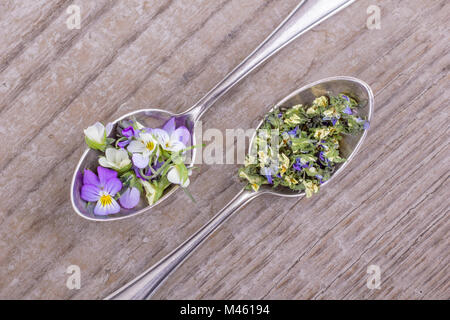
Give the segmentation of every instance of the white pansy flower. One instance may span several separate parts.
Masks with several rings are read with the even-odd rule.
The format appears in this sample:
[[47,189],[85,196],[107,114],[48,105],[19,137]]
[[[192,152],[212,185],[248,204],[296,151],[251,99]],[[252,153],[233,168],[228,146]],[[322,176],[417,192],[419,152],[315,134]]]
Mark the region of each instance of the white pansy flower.
[[140,168],[144,168],[148,165],[150,157],[157,148],[158,142],[151,133],[141,132],[136,140],[131,141],[127,148],[129,152],[133,153],[133,162],[136,167]]
[[105,156],[99,157],[99,164],[104,167],[113,169],[119,172],[123,172],[129,170],[131,167],[131,160],[130,160],[127,152],[123,149],[107,148],[105,152]]
[[100,122],[96,122],[95,124],[91,126],[84,130],[85,138],[87,144],[90,148],[99,150],[104,151],[106,146],[106,138],[112,130],[112,124],[108,123],[106,127]]
[[179,184],[181,187],[186,188],[190,183],[189,177],[187,176],[191,174],[191,170],[188,170],[188,174],[183,177],[180,171],[176,166],[172,166],[169,170],[167,174],[167,178],[171,183],[175,184]]
[[189,134],[186,128],[179,128],[170,134],[163,129],[152,129],[152,133],[162,148],[162,149],[173,152],[178,152],[186,148],[186,145],[182,142],[182,138],[183,134],[186,134],[185,131]]

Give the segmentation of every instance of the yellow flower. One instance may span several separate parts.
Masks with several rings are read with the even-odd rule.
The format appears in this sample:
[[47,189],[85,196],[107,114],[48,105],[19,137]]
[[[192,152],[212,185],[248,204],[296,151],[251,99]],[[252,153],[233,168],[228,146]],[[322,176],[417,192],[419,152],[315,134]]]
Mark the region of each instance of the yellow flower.
[[259,151],[258,154],[258,158],[260,165],[260,167],[265,167],[268,162],[269,157],[268,156],[264,151]]
[[287,157],[283,152],[279,158],[279,159],[281,163],[280,168],[280,175],[282,175],[286,172],[289,167],[290,161],[288,157]]
[[321,107],[325,107],[328,106],[328,99],[324,96],[323,96],[316,98],[313,102],[313,104],[317,105]]
[[305,192],[308,199],[310,197],[314,194],[312,193],[317,193],[319,190],[319,186],[314,183],[310,181],[303,181],[303,185],[305,186]]
[[292,114],[289,118],[285,119],[284,122],[292,126],[295,125],[300,124],[301,122],[301,118],[296,114]]
[[314,134],[314,137],[319,140],[324,138],[330,134],[330,132],[328,128],[323,128],[321,129],[317,129]]
[[298,184],[298,182],[294,177],[290,176],[285,176],[285,181],[288,182],[290,187],[294,186],[294,185]]
[[339,115],[335,108],[333,107],[326,109],[323,113],[324,116],[329,117],[333,117],[337,118],[338,114]]
[[316,106],[312,106],[308,108],[306,112],[309,115],[313,115],[317,113],[318,113],[318,108]]

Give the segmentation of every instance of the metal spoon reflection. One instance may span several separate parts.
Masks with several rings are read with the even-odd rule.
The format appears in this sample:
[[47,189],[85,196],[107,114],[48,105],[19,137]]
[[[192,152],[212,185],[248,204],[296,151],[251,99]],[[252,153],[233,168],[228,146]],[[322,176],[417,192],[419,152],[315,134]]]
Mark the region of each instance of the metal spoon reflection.
[[[107,299],[145,299],[150,297],[170,274],[186,260],[188,256],[206,240],[224,221],[250,201],[265,193],[285,197],[302,197],[305,193],[298,193],[286,188],[274,189],[270,186],[264,185],[256,192],[243,189],[218,213],[205,225],[181,245],[157,263],[128,284],[111,294]],[[361,103],[358,109],[358,115],[365,117],[370,121],[372,117],[374,99],[372,91],[366,83],[358,79],[350,77],[334,77],[320,80],[295,91],[275,105],[274,108],[284,106],[288,107],[298,104],[308,104],[316,97],[327,94],[336,95],[343,92],[350,93]],[[359,135],[345,135],[340,143],[341,155],[348,160],[340,164],[329,180],[322,184],[321,188],[333,181],[339,175],[355,156],[367,134],[367,129]],[[250,143],[251,149],[255,134]],[[257,126],[260,127],[263,121]]]

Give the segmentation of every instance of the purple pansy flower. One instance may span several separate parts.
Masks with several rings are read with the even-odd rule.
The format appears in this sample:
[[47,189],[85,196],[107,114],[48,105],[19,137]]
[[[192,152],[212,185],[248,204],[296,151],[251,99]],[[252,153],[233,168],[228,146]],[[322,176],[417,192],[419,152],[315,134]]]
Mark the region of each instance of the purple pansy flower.
[[295,129],[291,130],[287,132],[289,135],[296,136],[298,132],[299,128],[300,127],[296,126]]
[[121,148],[123,148],[129,144],[132,138],[136,136],[136,133],[133,127],[131,126],[128,127],[123,129],[122,132],[122,136],[128,139],[120,141],[116,144]]
[[269,184],[273,184],[272,174],[272,170],[270,168],[266,167],[264,169],[264,174],[267,179],[269,183]]
[[184,144],[186,146],[190,142],[190,138],[191,136],[189,131],[185,126],[181,126],[177,128],[176,127],[175,118],[173,117],[164,124],[162,129],[167,132],[167,133],[170,137],[170,140],[177,140]]
[[348,96],[344,95],[341,96],[348,101],[349,103],[350,101],[350,100]]
[[356,117],[356,121],[359,123],[360,123],[364,122],[363,127],[366,130],[370,128],[370,122],[366,120],[364,120],[358,117],[357,119]]
[[343,113],[345,113],[349,115],[352,115],[353,113],[352,109],[348,106],[343,110]]
[[117,172],[109,169],[98,166],[97,169],[98,176],[90,170],[86,169],[84,170],[83,181],[83,185],[81,191],[81,198],[86,201],[91,202],[97,202],[93,212],[97,215],[105,215],[117,213],[120,211],[120,206],[113,197],[122,189],[122,182],[117,177]]
[[319,181],[320,184],[324,183],[323,182],[322,178],[323,180],[323,176],[318,174],[319,175],[315,175],[315,176]]
[[138,189],[134,187],[133,188],[129,188],[121,195],[119,199],[120,205],[124,208],[129,209],[133,208],[139,203],[140,197],[140,193]]
[[337,118],[332,118],[332,122],[333,126],[335,125],[338,120]]
[[309,168],[309,162],[308,162],[305,164],[302,163],[300,158],[296,158],[296,162],[294,163],[292,167],[297,171],[302,171],[303,168]]
[[319,154],[319,159],[324,162],[326,162],[325,158],[324,157],[324,153],[322,150]]

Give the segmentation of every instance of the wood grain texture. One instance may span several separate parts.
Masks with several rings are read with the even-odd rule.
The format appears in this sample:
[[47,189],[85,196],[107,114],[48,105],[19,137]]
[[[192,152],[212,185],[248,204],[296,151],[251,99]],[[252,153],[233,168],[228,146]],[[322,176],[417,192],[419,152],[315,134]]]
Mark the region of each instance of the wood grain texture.
[[[84,149],[82,130],[96,121],[106,122],[132,110],[153,106],[179,113],[192,105],[260,43],[297,4],[298,0],[225,0],[207,1],[79,0],[7,1],[0,4],[0,195],[0,298],[39,299],[99,299],[121,286],[167,254],[224,206],[242,186],[236,177],[237,165],[202,165],[194,175],[190,189],[198,203],[194,206],[182,192],[147,214],[119,222],[97,223],[85,221],[73,212],[69,199],[69,184],[73,170]],[[355,76],[369,83],[375,94],[375,111],[369,134],[362,149],[337,182],[329,185],[311,199],[290,200],[262,196],[235,215],[176,271],[153,298],[158,299],[450,299],[449,240],[449,140],[448,136],[449,84],[449,27],[450,4],[446,1],[393,0],[379,1],[359,0],[353,5],[302,36],[258,69],[217,103],[203,118],[203,128],[252,128],[269,107],[295,89],[321,78],[337,75]],[[71,3],[81,6],[81,30],[68,30],[66,9]],[[66,268],[73,264],[80,266],[82,274],[81,290],[68,290]],[[381,9],[381,30],[370,30],[366,27],[367,7],[376,3]],[[366,269],[371,264],[380,265],[381,273],[381,290],[368,290]]]

